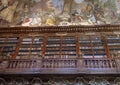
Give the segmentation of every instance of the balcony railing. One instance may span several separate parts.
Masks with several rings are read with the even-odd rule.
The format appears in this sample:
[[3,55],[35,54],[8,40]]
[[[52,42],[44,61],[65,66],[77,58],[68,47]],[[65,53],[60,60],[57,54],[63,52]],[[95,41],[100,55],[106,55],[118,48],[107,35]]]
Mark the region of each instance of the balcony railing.
[[119,66],[120,62],[120,59],[116,58],[118,59],[97,59],[99,58],[93,59],[81,58],[69,59],[65,59],[51,58],[47,59],[43,58],[39,59],[22,59],[18,60],[20,59],[8,60],[1,60],[0,65],[0,73],[2,73],[3,75],[3,73],[7,74],[11,73],[15,74],[20,73],[38,73],[42,74],[42,73],[46,74],[61,73],[61,74],[64,73],[69,73],[67,74],[72,73],[76,74],[85,73],[91,74],[98,73],[96,74],[101,73],[105,73],[105,74],[109,73],[113,74],[120,73],[120,64]]

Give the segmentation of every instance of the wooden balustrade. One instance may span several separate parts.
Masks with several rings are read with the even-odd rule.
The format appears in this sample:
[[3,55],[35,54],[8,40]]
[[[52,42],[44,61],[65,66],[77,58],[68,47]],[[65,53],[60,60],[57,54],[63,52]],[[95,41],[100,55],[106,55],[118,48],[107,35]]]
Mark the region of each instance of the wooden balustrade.
[[84,59],[84,63],[87,69],[88,68],[116,68],[117,66],[115,62],[115,60],[111,59]]
[[35,68],[37,64],[36,61],[37,60],[8,60],[8,65],[7,69],[18,69],[31,68]]
[[[120,63],[115,60],[120,60],[120,59],[103,59],[99,58],[101,59],[95,58],[97,59],[93,58],[95,59],[89,58],[91,59],[86,58],[82,58],[66,59],[50,58],[44,58],[42,59],[20,59],[22,60],[17,59],[11,60],[3,60],[0,64],[1,68],[3,67],[3,69],[1,69],[0,70],[1,73],[1,70],[4,70],[6,72],[10,72],[8,71],[13,70],[17,72],[20,70],[18,69],[22,70],[29,71],[27,72],[31,71],[33,72],[37,70],[39,72],[47,72],[45,73],[50,72],[48,71],[52,72],[54,71],[50,71],[50,70],[51,69],[55,71],[54,72],[56,72],[56,73],[61,70],[64,70],[71,71],[67,69],[70,69],[76,70],[75,72],[77,72],[77,70],[80,71],[81,73],[81,70],[85,72],[87,72],[87,70],[95,70],[93,69],[97,70],[98,73],[100,69],[102,72],[106,71],[104,72],[111,71],[111,73],[114,69],[114,72],[118,72],[120,69],[120,68],[119,64],[116,63]],[[3,65],[2,67],[3,64],[1,63],[4,63],[4,67]],[[6,63],[3,62],[5,61]],[[57,69],[55,70],[53,69]]]
[[77,68],[77,59],[43,59],[43,68]]
[[[78,59],[80,58],[72,59],[65,59],[51,58],[52,59],[48,58],[50,59],[41,59],[41,60],[39,59],[35,60],[37,59],[31,60],[27,59],[23,60],[16,59],[12,60],[8,60],[8,64],[7,69],[11,69],[24,68],[22,69],[27,68],[36,68],[40,67],[36,65],[38,65],[38,62],[36,61],[41,61],[40,65],[42,66],[39,68],[79,68],[80,65],[82,65],[82,68],[117,68],[117,65],[115,60],[113,59],[89,59],[85,58],[87,59],[83,58],[85,59],[82,58]],[[78,62],[81,61],[83,62]]]

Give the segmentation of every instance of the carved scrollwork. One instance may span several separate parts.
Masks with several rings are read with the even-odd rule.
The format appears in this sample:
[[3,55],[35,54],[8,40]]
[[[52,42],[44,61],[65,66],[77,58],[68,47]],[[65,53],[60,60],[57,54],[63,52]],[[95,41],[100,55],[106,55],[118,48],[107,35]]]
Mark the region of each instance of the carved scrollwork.
[[43,85],[41,79],[39,78],[33,78],[33,80],[31,82],[32,85]]
[[120,77],[117,77],[114,81],[114,85],[120,85]]
[[90,81],[89,82],[90,85],[110,85],[110,84],[106,79],[102,78],[95,78]]

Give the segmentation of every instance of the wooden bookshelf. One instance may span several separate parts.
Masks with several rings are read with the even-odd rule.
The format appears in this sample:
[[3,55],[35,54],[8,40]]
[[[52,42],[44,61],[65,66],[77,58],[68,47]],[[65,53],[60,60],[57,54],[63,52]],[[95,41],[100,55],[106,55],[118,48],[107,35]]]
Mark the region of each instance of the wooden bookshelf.
[[0,47],[1,53],[0,56],[1,54],[1,59],[11,59],[13,55],[18,42],[18,39],[15,37],[7,37],[3,38],[0,38]]
[[[120,37],[114,34],[110,34],[112,35],[107,35],[106,37],[109,49],[111,56],[111,58],[113,54],[117,53],[119,53],[120,51]],[[114,52],[115,52],[116,53],[114,53]],[[116,57],[116,56],[115,55],[115,57]]]

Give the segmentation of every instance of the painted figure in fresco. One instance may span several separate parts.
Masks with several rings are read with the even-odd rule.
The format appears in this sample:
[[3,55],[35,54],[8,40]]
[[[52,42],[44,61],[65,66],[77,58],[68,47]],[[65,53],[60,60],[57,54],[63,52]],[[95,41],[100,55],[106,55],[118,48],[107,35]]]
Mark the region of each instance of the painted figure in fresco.
[[53,15],[51,13],[48,17],[48,19],[47,19],[45,24],[48,25],[52,26],[55,25],[55,20]]
[[71,11],[71,5],[73,4],[74,0],[64,0],[63,11],[62,9],[62,14],[65,12],[67,12],[69,15]]
[[81,15],[80,14],[77,10],[73,10],[75,11],[72,13],[72,20],[73,26],[74,24],[77,25],[78,24],[83,20]]
[[88,3],[86,9],[86,10],[88,13],[89,14],[93,13],[93,7],[91,3]]
[[8,6],[8,1],[6,0],[0,0],[0,11],[1,11]]
[[8,5],[8,0],[0,0],[2,1],[2,5],[5,7],[9,6]]
[[29,12],[29,8],[27,4],[26,3],[24,10],[25,17],[26,16],[28,16]]
[[31,17],[30,18],[26,17],[25,17],[23,21],[22,26],[40,26],[42,21],[41,18],[36,15],[36,13],[32,13]]
[[89,24],[96,24],[97,20],[96,22],[96,18],[94,14],[92,12],[89,17],[88,15],[89,18],[88,21]]
[[18,4],[18,1],[14,2],[15,3],[11,6],[10,6],[2,11],[1,14],[2,18],[7,21],[11,23],[12,22],[13,22],[14,15],[16,8]]

